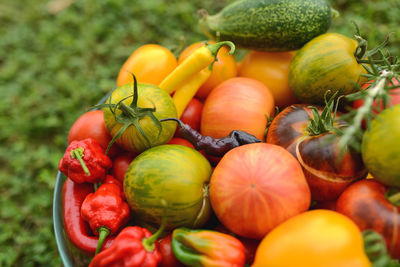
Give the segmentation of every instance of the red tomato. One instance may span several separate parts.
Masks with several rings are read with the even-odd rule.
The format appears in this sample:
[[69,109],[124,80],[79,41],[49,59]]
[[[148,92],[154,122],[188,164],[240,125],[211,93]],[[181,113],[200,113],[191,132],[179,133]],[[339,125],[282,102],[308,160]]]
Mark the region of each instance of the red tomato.
[[167,144],[172,144],[183,145],[191,148],[195,148],[194,147],[190,142],[183,138],[181,138],[175,137],[171,139]]
[[244,77],[253,78],[262,82],[270,89],[274,97],[275,103],[278,107],[283,108],[292,104],[298,103],[298,101],[289,87],[288,77],[289,75],[289,66],[295,54],[294,52],[270,52],[250,51],[243,59],[240,64],[239,71],[239,76]]
[[[202,108],[203,110],[203,103],[197,99],[196,98],[192,98],[190,102],[188,104],[181,116],[180,120],[184,123],[189,125],[192,128],[197,131],[199,131],[200,127]],[[177,137],[181,137],[180,133],[179,135],[179,130],[177,129],[175,133],[176,138]]]
[[284,221],[307,210],[310,204],[310,191],[299,163],[290,153],[283,148],[278,146],[264,143],[256,143],[237,147],[226,153],[216,167],[211,177],[209,193],[212,207],[219,221],[228,229],[238,235],[249,238],[260,239],[275,227]]
[[177,60],[171,51],[157,44],[147,44],[140,47],[132,53],[123,65],[118,75],[117,82],[118,87],[128,83],[133,83],[132,72],[136,77],[137,81],[141,83],[148,83],[156,85],[159,85],[166,76],[176,68],[177,64]]
[[160,267],[183,267],[184,265],[178,261],[173,252],[171,246],[172,235],[170,234],[158,241],[159,243],[159,249],[160,253],[162,256]]
[[[205,99],[212,90],[222,82],[237,75],[237,68],[235,59],[233,55],[229,55],[229,49],[226,47],[222,47],[218,52],[217,56],[217,60],[213,65],[212,71],[210,77],[206,81],[199,89],[195,95],[200,99]],[[198,42],[191,45],[184,50],[178,58],[178,65],[198,48],[206,44],[203,42]],[[207,41],[211,44],[215,44],[215,41]]]
[[[107,130],[104,122],[103,111],[101,110],[96,110],[94,111],[89,111],[80,116],[74,123],[70,129],[68,136],[68,144],[75,140],[82,140],[88,138],[92,138],[98,142],[106,150],[111,140],[111,136]],[[115,156],[121,149],[115,142],[111,148],[108,154],[111,157]]]
[[[398,88],[390,90],[389,95],[391,100],[390,101],[392,106],[395,105],[400,104],[400,87],[398,87]],[[364,101],[360,99],[353,102],[353,108],[357,108],[356,109],[362,106],[364,102]],[[369,87],[374,80],[373,80],[363,84],[362,88],[363,90]],[[392,81],[393,82],[389,84],[398,86],[400,84],[399,83],[396,78],[393,78]],[[373,106],[378,109],[378,105],[377,101],[374,101]],[[380,112],[376,111],[375,110],[375,114],[377,114]],[[383,107],[381,104],[381,108]]]
[[262,83],[253,79],[241,77],[236,77],[225,81],[213,90],[207,98],[204,104],[201,121],[201,133],[215,138],[219,138],[227,136],[233,130],[242,130],[254,135],[263,141],[267,123],[266,116],[270,117],[274,112],[275,109],[273,96],[267,87]]
[[361,180],[351,185],[342,193],[337,202],[336,210],[350,218],[360,229],[362,231],[369,229],[374,230],[382,235],[386,242],[388,252],[395,258],[400,259],[400,208],[389,201],[385,196],[388,192],[388,188],[374,180]]
[[130,164],[135,157],[136,156],[132,153],[129,152],[118,155],[113,161],[113,164],[110,171],[112,176],[113,176],[119,181],[123,184],[125,174]]
[[[365,177],[366,171],[360,153],[348,149],[344,152],[342,160],[338,160],[338,156],[340,152],[338,144],[339,139],[338,135],[330,131],[316,135],[311,135],[307,129],[310,118],[314,118],[312,111],[306,104],[298,104],[287,107],[283,110],[275,117],[270,126],[267,135],[267,142],[281,146],[286,149],[299,160],[311,190],[312,199],[318,201],[325,201],[336,200],[346,187],[356,180]],[[317,107],[318,111],[322,113],[322,107]],[[340,128],[339,122],[336,120],[336,126]]]

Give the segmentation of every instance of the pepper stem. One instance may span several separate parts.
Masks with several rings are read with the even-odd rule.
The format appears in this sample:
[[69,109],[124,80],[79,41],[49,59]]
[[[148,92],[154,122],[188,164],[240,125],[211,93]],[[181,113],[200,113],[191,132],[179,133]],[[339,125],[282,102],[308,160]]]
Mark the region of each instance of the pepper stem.
[[398,206],[400,201],[400,192],[397,192],[397,193],[387,196],[387,200],[391,203],[396,206]]
[[87,176],[89,176],[91,175],[89,170],[84,162],[82,158],[83,156],[84,149],[81,147],[79,147],[71,151],[71,157],[77,159],[80,163],[81,164],[82,168]]
[[99,238],[95,254],[98,254],[100,251],[106,238],[107,238],[110,233],[110,230],[108,228],[104,227],[99,227],[98,230],[99,234]]
[[213,56],[216,57],[219,50],[221,48],[226,45],[227,47],[228,45],[230,49],[229,54],[232,55],[235,51],[235,45],[230,41],[223,41],[213,44],[207,45],[207,47],[210,51]]
[[159,229],[151,236],[148,238],[146,238],[142,239],[142,243],[145,249],[149,252],[153,251],[155,247],[155,244],[154,244],[163,232],[165,228],[166,224],[167,221],[165,215],[162,219],[161,225]]

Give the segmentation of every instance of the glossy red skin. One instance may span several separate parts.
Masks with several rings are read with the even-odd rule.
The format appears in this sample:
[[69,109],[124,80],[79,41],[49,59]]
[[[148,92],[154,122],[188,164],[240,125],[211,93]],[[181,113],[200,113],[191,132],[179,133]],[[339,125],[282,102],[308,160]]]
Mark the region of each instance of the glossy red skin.
[[170,234],[158,241],[159,243],[159,250],[161,254],[162,258],[161,262],[160,267],[183,267],[184,265],[178,261],[173,252],[171,246],[172,235]]
[[[306,130],[308,120],[312,116],[311,109],[306,105],[299,104],[290,106],[281,111],[271,124],[267,136],[267,143],[275,144],[283,147],[299,160],[303,168],[304,173],[311,190],[312,199],[316,201],[331,201],[337,199],[344,189],[354,181],[365,177],[366,173],[360,154],[348,151],[344,153],[342,161],[338,160],[340,152],[338,146],[338,137],[331,133],[327,133],[315,136],[309,136]],[[333,142],[328,141],[330,138],[334,138]],[[319,108],[320,112],[323,109]]]
[[[180,119],[183,123],[187,124],[193,129],[197,131],[199,131],[200,127],[201,117],[203,107],[203,103],[199,100],[195,98],[192,98],[190,102],[188,104],[181,116]],[[179,129],[178,127],[175,133],[175,137],[182,137],[178,129]]]
[[[87,195],[94,192],[93,184],[87,183],[78,184],[67,178],[63,186],[63,198],[62,200],[64,229],[69,240],[74,246],[87,255],[94,255],[99,238],[93,235],[88,224],[81,218],[81,206]],[[112,243],[115,237],[108,237],[103,245],[103,249],[108,248]]]
[[[92,138],[99,142],[101,146],[106,150],[109,144],[112,139],[111,136],[107,130],[104,122],[103,111],[101,110],[95,110],[93,111],[89,111],[81,115],[74,123],[71,127],[68,136],[68,144],[75,140],[82,140],[88,138]],[[115,143],[111,148],[107,155],[112,157],[119,153],[122,149]]]
[[172,144],[183,145],[194,149],[194,147],[190,142],[183,138],[182,138],[175,137],[171,139],[167,144]]
[[355,222],[361,231],[372,229],[379,233],[385,238],[387,249],[391,256],[397,259],[400,259],[400,220],[399,207],[397,207],[388,201],[385,196],[388,189],[387,187],[373,180],[361,180],[348,187],[342,194],[337,201],[336,207],[336,211],[345,215]]
[[209,194],[213,210],[219,221],[230,231],[236,234],[247,238],[260,239],[275,227],[284,221],[308,209],[310,204],[310,191],[299,163],[291,154],[281,147],[275,145],[263,143],[255,143],[236,147],[225,154],[214,170],[210,182],[210,189]]
[[123,184],[125,174],[130,164],[135,157],[135,154],[131,153],[132,152],[128,152],[126,153],[120,154],[116,156],[113,160],[113,163],[110,172],[113,177]]
[[[392,106],[395,105],[400,104],[400,87],[395,89],[390,90],[389,94],[391,99],[390,101]],[[353,108],[355,108],[357,109],[363,105],[364,101],[362,100],[357,100],[353,102]],[[363,84],[362,88],[363,90],[367,88],[373,81],[371,81],[364,84]],[[393,77],[391,85],[399,85],[399,82],[394,78]],[[376,108],[378,108],[378,104],[375,100],[373,106]],[[373,112],[376,114],[381,113],[376,110]],[[381,107],[383,107],[382,104]]]

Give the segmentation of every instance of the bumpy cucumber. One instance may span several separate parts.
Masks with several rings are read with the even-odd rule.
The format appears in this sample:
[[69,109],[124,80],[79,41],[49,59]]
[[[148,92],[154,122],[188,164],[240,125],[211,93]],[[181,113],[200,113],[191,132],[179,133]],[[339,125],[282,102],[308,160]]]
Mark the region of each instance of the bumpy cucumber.
[[328,0],[239,0],[227,6],[218,13],[211,16],[204,13],[199,23],[202,31],[207,37],[212,39],[227,40],[234,42],[236,46],[248,49],[264,51],[282,51],[295,50],[301,47],[307,42],[313,38],[327,31],[330,26],[332,14]]

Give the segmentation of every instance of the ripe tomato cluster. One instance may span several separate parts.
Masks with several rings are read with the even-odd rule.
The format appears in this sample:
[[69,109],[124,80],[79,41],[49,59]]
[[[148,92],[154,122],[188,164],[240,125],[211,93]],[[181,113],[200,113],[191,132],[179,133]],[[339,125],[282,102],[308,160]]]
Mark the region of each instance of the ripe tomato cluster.
[[[400,257],[397,223],[397,190],[390,189],[394,178],[366,180],[367,172],[375,169],[367,166],[364,155],[350,147],[341,148],[338,132],[346,126],[341,112],[336,112],[335,96],[325,101],[326,106],[297,100],[295,94],[309,100],[320,96],[310,95],[322,84],[312,84],[310,79],[298,76],[298,68],[317,54],[305,50],[274,53],[249,51],[239,63],[226,46],[218,47],[215,52],[216,61],[196,71],[192,66],[212,58],[211,52],[219,43],[208,41],[191,44],[176,58],[168,49],[151,43],[139,48],[130,56],[120,70],[117,81],[118,87],[100,109],[84,113],[72,126],[68,136],[68,143],[93,139],[99,144],[113,163],[106,167],[106,175],[114,177],[116,181],[102,177],[93,187],[113,183],[119,210],[123,202],[128,203],[132,218],[121,218],[115,230],[97,246],[97,241],[101,239],[99,227],[108,228],[112,226],[97,224],[93,229],[90,216],[73,215],[81,230],[73,229],[68,217],[74,211],[79,213],[87,195],[97,193],[87,183],[77,184],[69,179],[65,182],[64,203],[64,221],[67,234],[73,244],[87,253],[101,252],[94,256],[91,266],[101,266],[107,257],[117,261],[129,262],[129,255],[111,251],[124,244],[118,233],[125,236],[132,225],[153,231],[160,228],[152,239],[147,232],[142,239],[134,240],[143,246],[140,252],[151,258],[152,266],[212,266],[204,260],[207,256],[216,264],[264,266],[320,266],[321,262],[331,261],[331,266],[371,266],[363,246],[361,231],[371,229],[383,235],[387,250],[395,259]],[[237,142],[222,155],[207,154],[207,146],[227,146],[228,140]],[[353,46],[353,42],[337,35],[329,35],[326,40],[318,39],[312,49],[327,46],[326,42],[338,39]],[[237,132],[245,132],[253,137],[254,142],[243,143]],[[68,204],[65,195],[74,196],[74,190],[82,192],[73,204]],[[309,82],[311,92],[290,87]],[[343,76],[351,68],[359,70],[361,65],[346,65],[342,71]],[[186,125],[194,139],[187,139],[181,126]],[[398,98],[393,90],[392,105],[398,104]],[[330,75],[322,70],[316,71],[312,75]],[[88,158],[86,149],[81,156],[83,163]],[[348,50],[330,51],[350,55]],[[176,107],[185,107],[180,117]],[[218,254],[219,246],[226,246],[221,251],[225,258]],[[205,239],[209,242],[206,248],[200,248]],[[83,235],[91,243],[83,245]],[[188,253],[194,253],[198,256],[194,261]],[[329,84],[332,77],[321,77]],[[184,82],[174,84],[172,77]],[[357,100],[353,107],[363,106]],[[159,234],[164,231],[165,238],[159,238]],[[398,79],[393,79],[392,85],[398,84]],[[101,214],[105,211],[98,207],[97,212]],[[346,77],[341,77],[340,82],[345,82]]]

